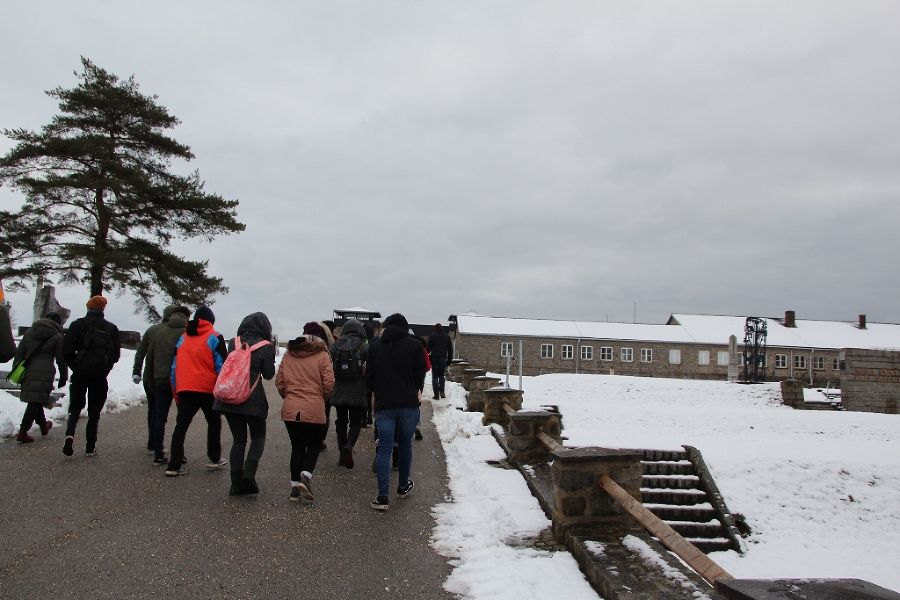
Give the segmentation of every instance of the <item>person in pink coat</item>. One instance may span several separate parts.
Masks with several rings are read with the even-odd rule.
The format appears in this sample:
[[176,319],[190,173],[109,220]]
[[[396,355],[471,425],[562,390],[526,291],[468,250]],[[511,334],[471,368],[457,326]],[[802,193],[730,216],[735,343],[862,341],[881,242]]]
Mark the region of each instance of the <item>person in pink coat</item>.
[[332,364],[325,341],[326,336],[320,324],[312,322],[304,326],[304,335],[288,342],[287,352],[279,366],[275,379],[276,387],[283,400],[281,417],[285,424],[292,446],[290,465],[291,483],[290,500],[312,502],[314,498],[311,481],[323,440],[327,432],[326,403],[333,391],[335,380]]

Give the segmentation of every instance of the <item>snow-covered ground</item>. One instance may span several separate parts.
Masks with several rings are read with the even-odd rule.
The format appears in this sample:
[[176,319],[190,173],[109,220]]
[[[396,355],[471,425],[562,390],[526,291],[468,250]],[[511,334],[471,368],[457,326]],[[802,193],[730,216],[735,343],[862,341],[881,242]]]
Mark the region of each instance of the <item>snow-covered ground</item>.
[[[746,540],[746,554],[724,551],[710,556],[737,578],[857,577],[900,591],[900,513],[896,509],[900,496],[900,416],[828,411],[797,411],[781,406],[778,384],[744,385],[707,381],[564,374],[523,378],[525,408],[559,404],[569,445],[677,449],[684,443],[700,449],[732,511],[744,514],[754,533]],[[597,597],[579,577],[574,560],[566,554],[517,547],[516,541],[534,535],[550,524],[516,472],[493,468],[483,461],[503,456],[478,415],[455,410],[464,405],[464,391],[450,383],[448,399],[436,404],[435,419],[447,455],[452,501],[434,508],[438,522],[433,546],[453,560],[455,568],[446,586],[471,598],[535,598],[564,588],[569,598]]]
[[[559,404],[569,445],[666,448],[678,449],[684,443],[700,448],[732,511],[743,513],[754,532],[743,556],[734,552],[714,553],[711,557],[736,577],[857,577],[900,591],[900,513],[896,510],[900,496],[900,416],[830,411],[795,411],[781,406],[777,384],[745,386],[720,382],[594,375],[548,375],[524,378],[525,408]],[[517,472],[491,466],[484,461],[504,458],[501,450],[481,421],[481,414],[458,411],[466,404],[462,388],[448,382],[448,400],[434,401],[436,426],[446,451],[452,499],[435,507],[434,548],[451,559],[454,569],[445,587],[472,599],[520,600],[556,596],[577,600],[597,598],[568,553],[537,550],[526,542],[550,525]],[[142,403],[143,390],[130,381],[134,352],[125,350],[111,375],[107,411],[115,411]],[[0,390],[0,435],[10,444],[26,405]],[[65,419],[66,398],[60,407],[48,412],[52,419]]]

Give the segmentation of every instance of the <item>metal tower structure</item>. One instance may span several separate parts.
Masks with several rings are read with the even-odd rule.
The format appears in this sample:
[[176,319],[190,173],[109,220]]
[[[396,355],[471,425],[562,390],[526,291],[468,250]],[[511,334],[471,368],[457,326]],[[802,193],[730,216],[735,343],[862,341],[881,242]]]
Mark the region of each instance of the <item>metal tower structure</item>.
[[763,381],[765,375],[766,357],[766,345],[767,327],[765,319],[757,317],[746,317],[743,354],[743,368],[741,378],[743,382],[752,382]]

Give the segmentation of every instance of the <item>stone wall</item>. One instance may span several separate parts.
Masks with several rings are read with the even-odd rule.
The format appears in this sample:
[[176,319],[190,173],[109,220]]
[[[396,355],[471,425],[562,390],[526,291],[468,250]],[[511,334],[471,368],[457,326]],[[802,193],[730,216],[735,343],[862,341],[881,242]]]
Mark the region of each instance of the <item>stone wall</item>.
[[[728,352],[727,339],[720,345],[686,344],[621,340],[591,340],[567,338],[518,337],[497,335],[475,335],[458,332],[455,341],[458,354],[470,362],[495,373],[506,373],[506,358],[500,356],[502,342],[511,342],[514,358],[510,373],[517,376],[519,368],[517,363],[519,339],[523,342],[523,374],[530,376],[552,373],[583,373],[701,379],[728,380],[728,365],[718,365],[717,352]],[[771,347],[767,348],[767,379],[777,381],[793,377],[808,384],[811,370],[814,385],[839,387],[842,371],[833,368],[840,352],[818,350],[811,356],[808,350]],[[801,370],[793,369],[793,356],[796,352],[805,355],[808,367]],[[579,346],[592,346],[592,360],[581,360]],[[775,354],[786,354],[787,364],[786,368],[776,368]],[[552,358],[541,358],[541,344],[552,345]],[[641,349],[652,350],[652,362],[641,362]],[[671,364],[669,350],[680,350],[680,363]],[[824,357],[824,369],[811,368],[814,357]],[[611,360],[603,360],[601,347],[613,348]],[[572,358],[563,358],[562,345],[572,345]],[[702,350],[709,353],[709,364],[699,364],[699,354]],[[632,361],[622,360],[622,348],[631,348]]]
[[898,414],[898,405],[900,405],[900,351],[880,351],[853,349],[845,349],[845,368],[843,372],[841,388],[842,392],[842,402],[845,410]]

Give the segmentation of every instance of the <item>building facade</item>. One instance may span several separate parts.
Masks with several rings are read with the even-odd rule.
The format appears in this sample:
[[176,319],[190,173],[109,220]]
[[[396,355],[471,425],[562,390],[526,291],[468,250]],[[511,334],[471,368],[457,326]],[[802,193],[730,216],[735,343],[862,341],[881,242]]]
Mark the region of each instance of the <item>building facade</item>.
[[[455,345],[459,356],[493,372],[519,373],[521,347],[521,372],[526,375],[553,373],[584,373],[726,380],[732,361],[741,370],[743,359],[743,329],[746,318],[699,315],[672,315],[666,325],[605,323],[500,318],[460,314],[456,320]],[[768,319],[768,339],[763,370],[765,380],[797,379],[811,385],[839,387],[847,349],[892,350],[900,349],[900,326],[891,324],[866,324],[862,317],[858,323],[797,320],[789,310],[784,319]],[[733,335],[737,340],[736,357],[729,352],[729,339]]]

